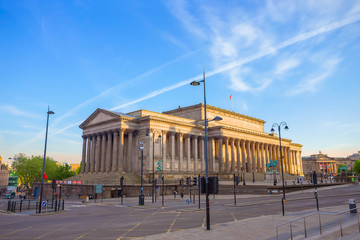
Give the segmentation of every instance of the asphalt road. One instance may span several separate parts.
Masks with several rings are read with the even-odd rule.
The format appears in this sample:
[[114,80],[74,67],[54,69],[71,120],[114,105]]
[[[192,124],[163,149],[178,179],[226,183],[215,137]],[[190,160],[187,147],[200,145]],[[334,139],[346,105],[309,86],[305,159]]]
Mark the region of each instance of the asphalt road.
[[[144,236],[173,231],[181,231],[186,229],[204,226],[205,222],[205,196],[201,196],[201,209],[198,209],[198,196],[195,203],[186,204],[187,197],[174,199],[170,196],[166,196],[164,208],[160,199],[155,203],[151,203],[151,197],[146,197],[145,206],[137,206],[137,198],[124,199],[124,203],[122,206],[119,199],[106,199],[102,202],[84,204],[78,201],[67,201],[65,207],[66,211],[45,215],[14,214],[0,213],[0,239],[137,239]],[[211,224],[225,224],[233,221],[267,215],[281,215],[281,195],[252,196],[248,195],[237,195],[237,206],[234,205],[234,199],[232,195],[211,197],[210,202]],[[331,189],[319,189],[319,208],[343,205],[348,206],[348,198],[355,198],[359,203],[360,199],[360,185],[344,186]],[[310,212],[317,211],[313,191],[308,191],[287,194],[285,206],[286,215],[297,215],[299,211],[306,211]]]

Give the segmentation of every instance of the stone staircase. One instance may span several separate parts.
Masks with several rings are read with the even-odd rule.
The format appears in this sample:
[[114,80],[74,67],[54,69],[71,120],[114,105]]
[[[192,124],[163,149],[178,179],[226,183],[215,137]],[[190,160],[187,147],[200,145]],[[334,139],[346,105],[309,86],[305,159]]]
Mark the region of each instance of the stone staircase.
[[122,173],[115,173],[111,172],[109,173],[82,173],[78,175],[71,177],[65,180],[70,180],[83,181],[85,185],[86,184],[93,185],[97,184],[108,185],[120,185],[120,178],[124,176],[124,180],[123,184],[126,185],[130,185],[139,184],[141,179],[139,175],[138,174]]

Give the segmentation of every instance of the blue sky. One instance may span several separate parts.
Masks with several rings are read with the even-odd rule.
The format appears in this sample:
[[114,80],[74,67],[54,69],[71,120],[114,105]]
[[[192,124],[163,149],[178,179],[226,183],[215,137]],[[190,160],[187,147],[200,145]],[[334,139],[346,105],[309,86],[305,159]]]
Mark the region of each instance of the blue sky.
[[344,157],[360,150],[360,80],[359,58],[360,54],[360,1],[343,0],[291,1],[157,1],[153,0],[115,1],[0,1],[0,154],[4,160],[18,153],[30,155],[43,155],[47,106],[56,113],[50,117],[48,148],[48,156],[63,162],[79,162],[81,158],[82,133],[78,126],[97,108],[127,112],[143,109],[160,112],[203,102],[202,88],[191,87],[188,83],[201,77],[204,66],[207,78],[207,104],[266,120],[265,131],[269,132],[273,123],[287,122],[290,129],[283,136],[303,145],[303,157],[321,151],[332,156]]

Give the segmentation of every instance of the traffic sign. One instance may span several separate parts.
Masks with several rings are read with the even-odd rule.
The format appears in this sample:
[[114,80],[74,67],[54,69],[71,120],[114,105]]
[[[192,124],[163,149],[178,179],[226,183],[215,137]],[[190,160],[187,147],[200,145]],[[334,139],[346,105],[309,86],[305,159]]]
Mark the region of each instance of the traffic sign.
[[188,204],[190,204],[190,199],[187,199],[186,202]]
[[45,201],[43,201],[42,204],[43,207],[46,207],[47,206],[47,202]]
[[95,193],[102,193],[103,191],[103,185],[95,185]]

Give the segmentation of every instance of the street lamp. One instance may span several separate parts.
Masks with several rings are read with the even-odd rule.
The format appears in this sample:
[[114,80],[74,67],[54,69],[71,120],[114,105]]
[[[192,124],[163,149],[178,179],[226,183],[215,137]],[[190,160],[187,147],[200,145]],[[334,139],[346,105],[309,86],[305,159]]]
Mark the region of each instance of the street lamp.
[[144,205],[144,204],[143,197],[144,199],[143,190],[143,152],[144,146],[143,142],[139,142],[139,148],[141,151],[141,190],[139,196],[139,205]]
[[283,162],[282,150],[281,141],[281,126],[284,126],[284,129],[287,130],[289,129],[286,123],[284,122],[279,123],[281,124],[274,123],[272,126],[271,132],[273,133],[275,132],[274,127],[278,127],[279,136],[280,146],[281,167],[282,177],[282,190],[283,194],[282,205],[282,213],[284,217],[284,209],[285,195],[284,178],[284,172],[283,167],[284,169]]
[[139,142],[139,148],[141,151],[141,194],[143,191],[143,154],[144,146],[143,142]]
[[42,202],[43,192],[44,179],[45,167],[46,152],[47,144],[48,127],[49,117],[49,115],[55,114],[54,112],[49,110],[49,106],[48,108],[47,117],[46,132],[45,139],[44,156],[43,162],[42,177],[41,185],[40,200],[39,209],[39,213],[41,213]]
[[[153,157],[152,155],[153,159],[153,164],[152,168],[153,166],[152,170],[153,174],[152,179],[152,203],[154,203],[155,191],[155,171],[154,162],[155,160],[154,155],[155,157],[154,153],[155,139],[155,134],[153,134]],[[158,138],[161,139],[161,135],[159,135]],[[149,133],[147,133],[146,136],[149,136]]]
[[207,141],[207,128],[208,122],[213,121],[218,121],[222,120],[222,118],[217,116],[213,119],[208,121],[207,119],[206,104],[206,86],[205,71],[203,71],[203,80],[190,82],[190,85],[195,86],[199,86],[201,82],[203,82],[204,88],[204,113],[205,137],[205,150],[205,173],[206,193],[206,229],[210,231],[210,215],[209,196],[209,189],[208,170],[208,160]]

